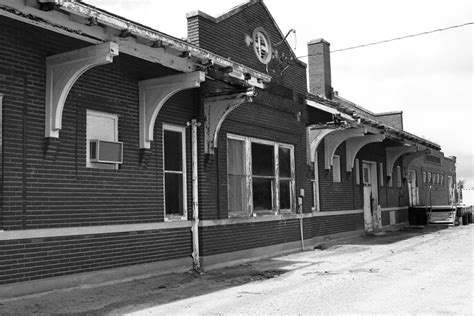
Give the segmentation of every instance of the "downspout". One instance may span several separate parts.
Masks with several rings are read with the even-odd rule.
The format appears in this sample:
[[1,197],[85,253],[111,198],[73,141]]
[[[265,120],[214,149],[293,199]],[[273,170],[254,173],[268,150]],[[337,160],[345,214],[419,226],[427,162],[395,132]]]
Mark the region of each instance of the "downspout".
[[198,191],[198,164],[197,141],[197,127],[201,125],[195,118],[189,123],[188,121],[188,126],[191,125],[192,152],[192,209],[193,213],[192,220],[192,229],[191,227],[192,234],[193,250],[192,254],[193,262],[193,269],[198,272],[199,272],[201,268],[200,266],[199,243],[198,227],[199,223],[199,214]]

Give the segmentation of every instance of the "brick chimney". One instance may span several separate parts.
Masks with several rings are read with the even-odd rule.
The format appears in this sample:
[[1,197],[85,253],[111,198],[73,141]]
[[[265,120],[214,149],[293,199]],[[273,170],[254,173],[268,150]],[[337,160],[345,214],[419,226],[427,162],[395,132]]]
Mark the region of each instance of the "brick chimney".
[[321,38],[313,40],[308,43],[308,55],[309,83],[309,89],[311,94],[319,94],[329,99],[332,99],[333,91],[331,84],[331,82],[330,48],[329,50],[330,43]]

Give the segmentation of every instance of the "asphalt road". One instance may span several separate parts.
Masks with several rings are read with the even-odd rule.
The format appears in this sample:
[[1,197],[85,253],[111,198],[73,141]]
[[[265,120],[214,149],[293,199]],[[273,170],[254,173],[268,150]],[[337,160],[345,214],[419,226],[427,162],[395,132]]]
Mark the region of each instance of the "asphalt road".
[[308,314],[450,314],[473,315],[474,289],[473,280],[474,224],[435,231],[394,232],[381,237],[360,237],[326,245],[322,248],[198,274],[194,273],[178,273],[127,282],[94,287],[59,291],[27,297],[0,301],[0,315],[49,315],[53,314],[96,315],[166,315],[199,314],[203,315]]

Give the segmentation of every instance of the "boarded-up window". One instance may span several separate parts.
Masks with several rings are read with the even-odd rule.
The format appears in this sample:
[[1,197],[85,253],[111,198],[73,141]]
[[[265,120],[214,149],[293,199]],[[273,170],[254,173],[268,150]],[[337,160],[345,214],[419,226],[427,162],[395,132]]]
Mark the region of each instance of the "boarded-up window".
[[186,207],[185,184],[185,155],[184,128],[169,126],[164,126],[163,133],[164,155],[164,176],[165,198],[165,212],[166,218],[171,219],[177,218],[184,219],[186,218]]
[[341,176],[340,169],[341,171],[340,164],[340,158],[338,155],[334,155],[333,160],[333,164],[332,168],[333,174],[333,182],[341,182]]
[[360,185],[360,170],[359,159],[355,159],[355,177],[356,185]]
[[245,141],[236,139],[229,138],[227,145],[227,154],[228,152],[227,161],[228,185],[228,207],[230,216],[241,216],[247,214],[246,191],[246,171],[245,158],[246,154],[245,149]]
[[396,168],[396,185],[397,187],[401,187],[402,185],[402,183],[401,168],[402,167],[398,166]]

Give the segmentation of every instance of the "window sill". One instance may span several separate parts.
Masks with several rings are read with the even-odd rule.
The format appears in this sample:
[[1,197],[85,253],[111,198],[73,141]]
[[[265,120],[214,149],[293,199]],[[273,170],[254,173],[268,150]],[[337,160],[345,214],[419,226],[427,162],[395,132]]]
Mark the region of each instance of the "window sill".
[[[271,215],[261,215],[253,217],[253,216],[238,217],[234,217],[226,219],[212,220],[200,220],[200,226],[211,226],[226,225],[243,224],[263,222],[274,221],[286,220],[291,219],[299,219],[302,214],[288,213],[287,214]],[[304,218],[313,216],[311,213],[304,213],[303,216]]]
[[164,221],[167,222],[184,221],[187,221],[187,217],[185,216],[168,216],[164,218]]

